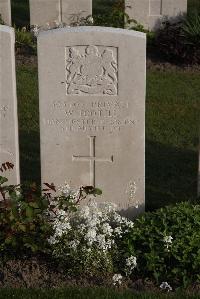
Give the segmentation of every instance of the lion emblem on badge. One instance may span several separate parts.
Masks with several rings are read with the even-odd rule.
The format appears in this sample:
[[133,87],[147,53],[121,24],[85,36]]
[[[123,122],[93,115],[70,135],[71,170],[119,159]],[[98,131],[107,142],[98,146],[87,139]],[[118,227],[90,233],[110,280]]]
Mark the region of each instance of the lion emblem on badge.
[[118,95],[118,76],[117,53],[117,49],[112,47],[90,46],[75,46],[73,47],[67,47],[66,68],[66,76],[67,94],[70,95],[112,95]]

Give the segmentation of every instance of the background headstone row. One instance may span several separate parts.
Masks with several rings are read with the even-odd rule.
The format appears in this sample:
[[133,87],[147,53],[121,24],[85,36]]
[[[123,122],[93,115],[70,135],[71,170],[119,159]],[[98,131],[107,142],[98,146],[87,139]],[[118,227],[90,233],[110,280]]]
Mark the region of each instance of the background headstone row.
[[[70,25],[78,16],[81,18],[86,18],[87,16],[92,15],[92,0],[29,0],[30,8],[30,25],[47,26],[52,26],[56,24],[63,23]],[[187,0],[125,0],[125,12],[129,15],[131,19],[135,19],[139,23],[143,25],[146,29],[155,30],[159,27],[164,16],[171,18],[176,18],[180,15],[187,13]],[[0,13],[2,16],[2,18],[7,25],[11,25],[11,9],[10,0],[0,0]]]

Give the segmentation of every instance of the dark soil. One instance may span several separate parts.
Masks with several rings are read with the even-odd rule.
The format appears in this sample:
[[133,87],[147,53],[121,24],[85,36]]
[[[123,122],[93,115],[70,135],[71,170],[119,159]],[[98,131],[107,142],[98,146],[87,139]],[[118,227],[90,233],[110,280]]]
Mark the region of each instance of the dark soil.
[[[79,278],[73,278],[63,273],[63,271],[56,267],[51,260],[45,259],[45,257],[41,258],[34,257],[34,258],[27,257],[24,259],[12,259],[4,262],[0,262],[0,288],[61,288],[70,286],[87,287],[105,287],[109,288],[113,287],[112,278],[113,274],[109,274],[102,276],[100,273],[96,276],[85,277],[83,276]],[[121,290],[125,289],[129,289],[135,292],[143,292],[147,291],[156,292],[160,292],[159,288],[154,285],[151,281],[144,281],[140,279],[133,281],[125,279],[120,287]]]
[[37,56],[35,55],[25,55],[19,54],[17,55],[16,56],[16,65],[19,66],[30,66],[37,67]]
[[171,62],[172,61],[168,61],[157,51],[153,47],[152,49],[148,49],[147,54],[147,69],[149,70],[168,71],[180,71],[194,73],[200,73],[200,65],[198,64],[194,65],[186,64],[182,64],[178,62],[176,63],[175,61]]
[[[33,257],[35,258],[26,257],[26,259],[12,259],[4,262],[0,261],[0,288],[32,288],[36,289],[41,288],[43,289],[48,288],[54,289],[52,288],[77,287],[97,287],[114,288],[112,281],[112,275],[102,276],[100,274],[97,276],[74,278],[70,277],[57,268],[52,262],[41,258]],[[118,289],[123,290],[128,289],[135,293],[145,292],[149,292],[157,294],[162,292],[156,284],[149,280],[137,279],[134,280],[126,279]],[[200,294],[200,284],[193,284],[186,289],[186,294]]]

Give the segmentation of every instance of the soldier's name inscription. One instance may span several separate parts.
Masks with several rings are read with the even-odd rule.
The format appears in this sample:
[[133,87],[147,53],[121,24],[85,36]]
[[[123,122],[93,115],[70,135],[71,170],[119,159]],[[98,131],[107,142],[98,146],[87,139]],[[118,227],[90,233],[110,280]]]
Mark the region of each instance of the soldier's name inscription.
[[118,132],[122,130],[127,127],[131,128],[135,126],[135,120],[134,115],[130,115],[129,103],[116,100],[107,102],[107,101],[79,102],[55,101],[51,106],[51,114],[52,118],[43,118],[43,124],[47,126],[56,127],[62,131],[75,132],[85,132],[98,131],[111,133]]

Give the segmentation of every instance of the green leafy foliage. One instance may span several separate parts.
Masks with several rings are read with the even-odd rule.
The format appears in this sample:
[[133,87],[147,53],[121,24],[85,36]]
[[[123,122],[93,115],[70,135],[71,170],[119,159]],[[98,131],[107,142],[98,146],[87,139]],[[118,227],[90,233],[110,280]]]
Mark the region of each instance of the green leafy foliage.
[[43,250],[47,247],[47,242],[44,241],[50,233],[50,227],[44,216],[44,212],[48,206],[48,202],[46,196],[40,196],[39,191],[34,184],[26,188],[22,189],[20,185],[15,186],[13,185],[5,185],[8,180],[4,177],[0,176],[0,192],[1,196],[0,207],[0,251],[8,254],[14,251],[15,253],[37,252]]
[[[53,229],[46,214],[51,210],[53,212],[55,208],[54,202],[58,203],[57,207],[66,211],[74,212],[81,201],[87,197],[87,195],[93,195],[95,196],[101,194],[101,190],[88,186],[80,188],[76,201],[72,203],[70,195],[55,196],[56,189],[53,184],[44,183],[45,187],[43,190],[41,195],[41,188],[34,183],[30,185],[8,185],[8,180],[5,176],[0,176],[0,252],[7,254],[15,252],[17,255],[23,253],[31,253],[42,252],[47,253],[49,250],[48,238],[53,234]],[[14,165],[8,162],[4,162],[0,168],[0,174],[13,169]]]
[[119,0],[115,2],[113,1],[108,2],[110,3],[106,3],[106,5],[109,4],[110,8],[105,11],[106,10],[99,11],[95,14],[94,15],[94,25],[98,26],[113,27],[120,28],[124,28],[124,23],[129,20],[129,19],[128,15],[124,12],[124,2],[123,0]]
[[172,22],[167,20],[168,21],[163,22],[163,26],[158,32],[155,38],[155,44],[156,46],[164,56],[170,60],[177,62],[185,63],[198,64],[200,63],[200,14],[196,12],[191,14],[179,21]]
[[137,258],[137,271],[133,274],[137,277],[140,277],[153,279],[157,282],[168,281],[171,285],[175,286],[183,284],[184,285],[200,280],[200,209],[200,205],[193,205],[188,202],[178,204],[175,206],[163,208],[153,213],[147,213],[135,221],[134,228],[126,236],[123,240],[119,240],[118,246],[123,256],[130,255],[135,255]]
[[26,29],[26,27],[21,28],[23,29],[17,28],[15,28],[16,43],[16,47],[17,53],[21,53],[36,54],[37,49],[36,42],[36,41],[32,33]]

